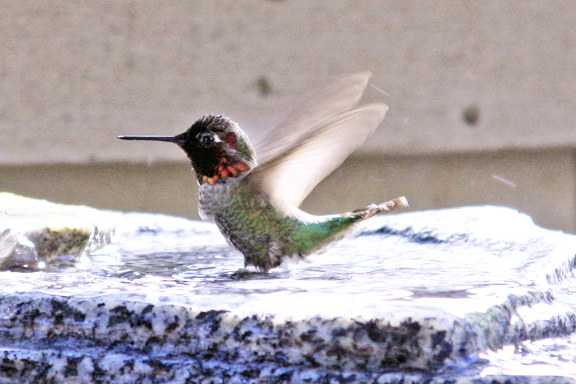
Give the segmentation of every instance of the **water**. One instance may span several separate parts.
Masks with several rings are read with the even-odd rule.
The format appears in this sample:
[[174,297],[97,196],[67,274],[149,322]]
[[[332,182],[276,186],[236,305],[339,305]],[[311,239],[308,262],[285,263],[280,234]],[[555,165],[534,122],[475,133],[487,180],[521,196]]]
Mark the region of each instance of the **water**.
[[507,346],[497,351],[490,351],[480,354],[481,358],[486,360],[486,366],[482,368],[482,375],[504,375],[559,376],[576,377],[576,335],[573,334],[569,336],[560,338],[549,338],[533,341],[524,341],[518,346]]
[[495,351],[484,350],[475,361],[452,361],[445,369],[450,370],[457,366],[461,375],[550,375],[576,377],[576,336],[555,328],[553,319],[575,312],[574,280],[569,267],[559,275],[554,275],[560,267],[570,261],[576,252],[576,242],[573,236],[536,228],[528,218],[509,209],[486,207],[446,211],[416,213],[375,218],[367,225],[360,236],[346,239],[323,254],[313,256],[305,261],[289,260],[266,275],[243,269],[243,257],[226,243],[213,224],[195,222],[158,215],[128,214],[118,232],[116,242],[84,257],[73,265],[48,266],[44,271],[26,273],[0,272],[0,287],[4,293],[40,292],[55,295],[85,297],[108,295],[191,305],[201,309],[221,309],[260,313],[274,313],[277,317],[295,320],[316,315],[372,319],[387,314],[391,305],[407,308],[431,308],[461,318],[474,313],[483,313],[503,303],[510,297],[526,298],[535,293],[542,293],[552,298],[519,306],[516,321],[526,325],[539,340],[521,340]]

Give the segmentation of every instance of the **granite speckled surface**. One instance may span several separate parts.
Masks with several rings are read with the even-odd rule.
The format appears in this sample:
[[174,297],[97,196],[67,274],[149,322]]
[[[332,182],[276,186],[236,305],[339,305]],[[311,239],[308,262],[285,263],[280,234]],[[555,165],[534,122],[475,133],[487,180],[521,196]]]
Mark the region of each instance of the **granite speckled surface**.
[[569,383],[576,375],[569,365],[549,364],[537,374],[527,375],[497,362],[489,353],[516,345],[520,357],[526,342],[550,338],[570,338],[576,327],[576,313],[572,296],[575,237],[538,228],[527,217],[509,209],[494,207],[474,207],[383,216],[370,221],[358,235],[303,263],[291,263],[264,276],[242,268],[242,256],[227,245],[212,224],[156,215],[126,214],[118,232],[118,243],[94,252],[73,266],[29,273],[0,272],[0,382],[82,382],[267,383],[302,382],[445,383]]

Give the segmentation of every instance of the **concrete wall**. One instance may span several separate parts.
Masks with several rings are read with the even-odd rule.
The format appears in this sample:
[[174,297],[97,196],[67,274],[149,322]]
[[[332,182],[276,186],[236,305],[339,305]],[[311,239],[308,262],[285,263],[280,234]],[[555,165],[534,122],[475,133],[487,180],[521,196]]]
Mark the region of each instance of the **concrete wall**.
[[[353,156],[317,187],[303,204],[303,209],[313,213],[322,214],[344,212],[404,195],[409,199],[410,207],[406,210],[416,210],[471,205],[501,205],[515,208],[532,216],[537,224],[545,227],[575,232],[574,215],[576,208],[575,189],[576,159],[572,150],[548,150],[544,151],[506,151],[490,153],[447,155],[397,156]],[[0,177],[4,190],[63,203],[84,204],[100,208],[135,211],[161,212],[184,217],[199,218],[197,211],[198,190],[194,176],[187,163],[136,164],[99,163],[86,165],[44,165],[0,167]]]
[[[102,1],[96,2],[3,0],[0,9],[0,157],[0,189],[13,190],[65,202],[77,202],[121,209],[177,211],[175,194],[166,195],[159,189],[137,204],[122,194],[133,193],[128,189],[115,190],[112,199],[105,191],[121,179],[137,185],[139,178],[154,179],[171,174],[179,185],[184,166],[164,162],[184,160],[179,150],[168,145],[118,142],[113,138],[120,134],[180,133],[203,113],[218,112],[231,116],[253,134],[278,122],[293,100],[308,90],[317,79],[359,70],[372,70],[374,85],[387,93],[369,87],[365,100],[385,101],[391,110],[380,128],[348,166],[355,170],[347,176],[362,179],[380,177],[376,164],[385,163],[397,168],[402,177],[378,181],[411,198],[412,204],[420,209],[481,203],[507,204],[525,211],[547,226],[575,232],[573,148],[576,144],[576,114],[574,110],[576,39],[573,29],[576,11],[571,0],[483,1],[322,1],[270,0],[170,1]],[[367,202],[357,185],[349,181],[338,185],[352,200],[346,210]],[[322,204],[321,188],[305,203],[308,208]],[[120,162],[157,164],[150,167],[111,164]],[[89,192],[75,187],[79,181],[95,186]],[[500,182],[494,175],[511,181],[516,187]],[[333,208],[345,207],[334,199]],[[161,208],[152,201],[167,201]]]

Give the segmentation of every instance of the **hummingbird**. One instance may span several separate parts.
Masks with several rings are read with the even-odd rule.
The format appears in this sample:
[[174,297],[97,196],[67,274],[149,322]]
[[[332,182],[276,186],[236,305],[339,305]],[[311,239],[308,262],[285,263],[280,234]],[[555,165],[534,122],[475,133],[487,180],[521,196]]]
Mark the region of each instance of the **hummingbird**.
[[311,215],[299,209],[299,205],[318,183],[343,163],[345,159],[371,135],[383,119],[388,108],[387,104],[375,103],[357,106],[371,76],[369,71],[341,76],[309,94],[286,118],[282,124],[267,132],[254,147],[245,132],[231,118],[218,114],[205,115],[194,122],[188,130],[175,136],[117,136],[122,140],[149,140],[175,143],[183,150],[190,160],[199,185],[199,212],[202,219],[213,219],[220,231],[232,245],[244,255],[246,267],[251,265],[265,273],[281,264],[285,258],[302,258],[319,251],[350,233],[357,223],[381,213],[388,212],[397,207],[407,207],[408,203],[405,197],[339,214],[329,215]]

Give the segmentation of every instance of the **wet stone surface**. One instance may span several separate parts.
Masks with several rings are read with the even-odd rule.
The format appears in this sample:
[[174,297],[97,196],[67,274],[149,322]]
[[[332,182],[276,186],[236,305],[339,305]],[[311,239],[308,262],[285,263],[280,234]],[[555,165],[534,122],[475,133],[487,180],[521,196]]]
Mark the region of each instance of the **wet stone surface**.
[[454,382],[573,383],[576,348],[573,333],[576,328],[576,301],[573,297],[576,237],[536,227],[528,217],[507,208],[471,207],[383,216],[370,220],[357,235],[304,262],[290,262],[266,275],[243,269],[243,257],[224,242],[214,225],[158,215],[124,214],[122,225],[117,228],[118,242],[81,258],[75,265],[28,273],[0,271],[0,382],[28,381],[47,382],[239,382],[261,383],[306,382],[443,383]]
[[105,212],[84,206],[74,206],[58,204],[42,200],[28,198],[0,191],[0,270],[25,271],[41,270],[55,266],[74,265],[87,250],[95,250],[110,243],[114,234],[115,224],[120,215],[110,212]]

